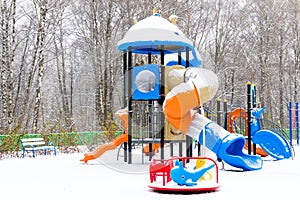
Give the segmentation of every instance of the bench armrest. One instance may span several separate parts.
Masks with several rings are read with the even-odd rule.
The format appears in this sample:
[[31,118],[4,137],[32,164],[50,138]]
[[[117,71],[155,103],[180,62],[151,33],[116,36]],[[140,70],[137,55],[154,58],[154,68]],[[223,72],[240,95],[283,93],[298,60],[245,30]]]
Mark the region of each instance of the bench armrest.
[[48,144],[46,145],[50,146],[54,146],[55,147],[54,143],[52,142],[48,142]]
[[30,144],[23,145],[22,143],[22,145],[23,149],[28,148],[34,149],[34,146]]

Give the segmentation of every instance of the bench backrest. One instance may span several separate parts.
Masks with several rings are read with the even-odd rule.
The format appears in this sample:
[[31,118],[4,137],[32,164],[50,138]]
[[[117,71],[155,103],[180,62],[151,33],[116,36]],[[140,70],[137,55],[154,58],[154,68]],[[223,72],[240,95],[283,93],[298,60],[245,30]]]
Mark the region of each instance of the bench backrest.
[[22,137],[21,142],[23,146],[32,145],[32,146],[45,145],[45,142],[43,138],[23,138]]

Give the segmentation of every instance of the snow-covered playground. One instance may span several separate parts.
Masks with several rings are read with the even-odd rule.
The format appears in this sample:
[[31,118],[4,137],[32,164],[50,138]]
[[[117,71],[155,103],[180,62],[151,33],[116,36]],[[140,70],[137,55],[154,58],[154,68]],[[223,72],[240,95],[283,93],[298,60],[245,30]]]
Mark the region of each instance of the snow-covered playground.
[[143,199],[170,199],[174,200],[179,199],[183,200],[194,199],[211,200],[220,199],[237,200],[244,199],[274,199],[297,198],[300,178],[300,158],[299,156],[300,150],[299,146],[294,146],[295,154],[294,158],[275,161],[271,158],[267,157],[263,158],[263,165],[262,169],[253,171],[242,171],[235,169],[228,165],[225,165],[225,169],[219,169],[219,179],[220,187],[216,192],[183,194],[161,193],[156,192],[148,187],[149,181],[149,162],[146,156],[142,158],[142,154],[134,153],[134,157],[133,164],[128,164],[124,162],[121,155],[117,161],[118,149],[107,152],[101,157],[95,160],[91,160],[86,164],[79,161],[83,157],[83,153],[64,154],[60,153],[56,156],[52,155],[40,155],[35,158],[28,156],[24,158],[9,158],[0,161],[0,177],[1,199],[28,199],[32,200],[39,199],[130,199],[134,200]]

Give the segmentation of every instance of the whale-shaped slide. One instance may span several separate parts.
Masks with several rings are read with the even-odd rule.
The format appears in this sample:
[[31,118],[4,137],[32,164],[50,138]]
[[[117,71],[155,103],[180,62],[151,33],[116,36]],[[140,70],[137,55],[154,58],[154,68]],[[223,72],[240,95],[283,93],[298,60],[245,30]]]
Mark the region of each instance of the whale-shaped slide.
[[260,145],[262,149],[266,152],[272,157],[278,160],[287,159],[293,157],[292,149],[289,144],[287,140],[281,135],[274,132],[270,130],[260,130],[255,133],[255,134],[252,139],[253,142]]

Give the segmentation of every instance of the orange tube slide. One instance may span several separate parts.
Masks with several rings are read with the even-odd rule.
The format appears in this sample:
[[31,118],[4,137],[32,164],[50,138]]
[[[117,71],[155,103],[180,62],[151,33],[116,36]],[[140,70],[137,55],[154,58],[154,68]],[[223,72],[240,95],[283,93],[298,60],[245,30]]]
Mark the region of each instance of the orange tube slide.
[[[192,68],[187,68],[183,74],[185,82],[175,85],[167,95],[163,107],[164,113],[167,120],[177,129],[183,133],[186,134],[188,131],[192,122],[196,115],[196,111],[195,108],[199,108],[202,104],[212,99],[215,95],[218,89],[218,78],[215,73],[210,70],[201,68],[197,68],[191,67]],[[172,80],[178,78],[179,71],[178,73],[169,73],[168,77]],[[172,71],[179,70],[183,70],[181,69],[175,69]],[[169,74],[175,74],[175,78],[173,76]]]
[[166,99],[164,103],[164,113],[167,120],[177,129],[181,131],[185,134],[186,134],[194,117],[195,117],[196,112],[192,112],[192,109],[200,106],[200,101],[197,88],[190,82],[189,83],[189,90],[185,90],[184,92],[179,92],[173,95],[169,95],[172,97],[166,98]]

